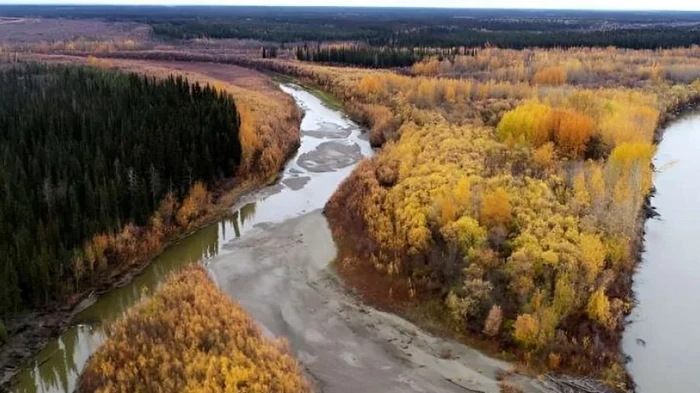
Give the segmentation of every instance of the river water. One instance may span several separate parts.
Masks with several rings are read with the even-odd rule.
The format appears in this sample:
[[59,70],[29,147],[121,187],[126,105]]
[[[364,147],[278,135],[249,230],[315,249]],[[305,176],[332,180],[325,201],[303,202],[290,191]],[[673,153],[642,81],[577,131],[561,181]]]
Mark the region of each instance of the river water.
[[[208,263],[226,291],[235,296],[244,282],[233,281],[233,277],[245,277],[261,259],[247,255],[245,249],[254,250],[257,242],[277,240],[265,231],[280,224],[285,237],[303,225],[302,233],[322,232],[324,240],[329,237],[325,220],[316,216],[340,182],[350,173],[359,159],[371,155],[372,151],[360,128],[341,113],[329,108],[313,95],[292,85],[282,85],[282,89],[293,97],[305,112],[300,149],[286,166],[278,183],[243,198],[235,208],[233,216],[203,229],[167,249],[128,285],[101,296],[97,302],[76,316],[74,325],[37,355],[20,374],[14,393],[73,393],[78,377],[88,358],[104,341],[103,325],[114,320],[145,296],[154,291],[169,273],[197,260]],[[623,351],[631,357],[628,368],[638,386],[638,393],[675,393],[700,392],[700,379],[695,375],[700,366],[700,318],[696,308],[700,301],[700,265],[695,261],[697,235],[694,229],[700,227],[700,209],[696,208],[700,192],[700,182],[695,181],[700,165],[700,115],[677,121],[668,127],[655,157],[657,192],[652,201],[661,217],[647,221],[643,260],[635,279],[634,289],[639,303],[633,310],[623,341]],[[482,370],[504,368],[508,366],[492,361],[462,346],[424,337],[404,321],[357,306],[349,320],[388,326],[372,333],[385,342],[394,342],[394,337],[410,332],[410,341],[404,341],[390,360],[381,358],[395,349],[382,347],[374,341],[358,339],[357,326],[339,325],[338,318],[350,303],[333,300],[339,310],[332,310],[325,299],[314,304],[308,316],[316,326],[330,320],[332,334],[344,334],[344,340],[330,340],[347,346],[336,356],[343,361],[344,376],[356,369],[361,376],[343,381],[354,386],[337,391],[353,391],[363,378],[374,387],[383,386],[384,391],[423,391],[421,387],[431,386],[430,391],[450,391],[456,377],[468,375],[475,362],[480,362],[472,382],[488,388],[488,380],[478,380]],[[327,351],[321,347],[320,353],[306,353],[310,344],[318,346],[320,332],[305,326],[303,319],[290,324],[288,315],[283,326],[278,314],[289,313],[284,307],[271,313],[270,303],[241,290],[238,299],[274,334],[287,333],[296,352],[311,371],[318,370],[327,389],[334,390],[332,382],[343,378],[332,373],[342,367],[323,357]],[[438,344],[457,352],[463,361],[441,359],[433,355]],[[327,239],[320,246],[312,242],[314,251],[332,258]],[[269,285],[276,291],[290,283],[272,274],[280,285]],[[312,287],[324,299],[330,296],[326,288]],[[288,329],[299,325],[299,339]],[[373,360],[364,369],[360,368],[367,359]],[[448,381],[447,387],[440,385],[440,379]],[[267,256],[272,261],[280,257]]]
[[203,229],[168,248],[128,285],[101,296],[97,302],[76,316],[73,326],[57,339],[51,341],[23,370],[14,389],[14,393],[73,393],[80,373],[90,355],[100,346],[104,339],[104,324],[113,321],[141,299],[154,291],[169,273],[200,259],[206,264],[214,257],[236,252],[235,248],[224,248],[223,245],[252,231],[259,230],[323,207],[340,182],[350,173],[359,159],[372,154],[372,150],[360,127],[339,112],[324,105],[317,97],[293,85],[281,85],[282,90],[294,97],[305,113],[301,126],[301,147],[286,166],[278,183],[243,198],[234,208],[233,216]]
[[628,368],[637,385],[637,393],[683,393],[700,392],[700,288],[700,264],[698,260],[698,229],[700,225],[700,182],[697,177],[700,172],[700,116],[696,115],[672,123],[666,130],[655,157],[655,165],[658,171],[654,180],[657,191],[651,202],[661,216],[647,221],[643,259],[635,278],[634,289],[638,303],[629,318],[631,324],[626,327],[622,348],[631,358]]
[[499,376],[504,375],[526,393],[550,392],[538,380],[515,374],[512,364],[491,358],[452,340],[435,337],[400,317],[368,307],[340,286],[328,265],[336,256],[335,246],[327,221],[320,211],[341,181],[348,176],[360,159],[371,156],[373,152],[362,130],[340,112],[329,108],[313,95],[293,85],[282,85],[282,89],[293,97],[305,113],[301,126],[301,147],[285,167],[278,183],[243,198],[233,209],[233,216],[201,230],[169,248],[130,284],[107,294],[76,317],[74,326],[48,345],[23,371],[13,393],[72,393],[85,362],[104,340],[104,324],[116,319],[148,293],[152,293],[169,273],[193,261],[202,260],[219,287],[244,307],[269,335],[286,338],[293,354],[301,361],[305,373],[317,391],[328,393],[380,392],[385,393],[461,393],[468,391],[500,393]]

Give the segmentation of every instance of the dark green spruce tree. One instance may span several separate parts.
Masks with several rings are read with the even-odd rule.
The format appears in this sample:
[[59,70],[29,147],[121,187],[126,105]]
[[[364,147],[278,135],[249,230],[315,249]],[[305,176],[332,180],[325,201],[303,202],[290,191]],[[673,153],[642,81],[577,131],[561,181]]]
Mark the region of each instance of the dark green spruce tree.
[[211,185],[223,178],[233,176],[240,162],[241,148],[238,136],[239,120],[233,97],[209,87],[191,83],[181,77],[158,80],[138,75],[82,67],[27,64],[0,71],[0,316],[29,307],[35,307],[70,296],[74,290],[71,256],[94,234],[115,231],[128,222],[144,225],[169,191],[182,198],[195,180]]

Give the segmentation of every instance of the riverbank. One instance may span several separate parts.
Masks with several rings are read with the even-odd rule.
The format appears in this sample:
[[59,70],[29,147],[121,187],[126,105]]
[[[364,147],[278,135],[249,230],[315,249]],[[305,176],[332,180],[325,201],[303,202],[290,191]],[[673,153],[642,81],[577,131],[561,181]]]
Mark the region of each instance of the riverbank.
[[[651,190],[645,197],[643,206],[638,215],[636,236],[633,240],[632,250],[634,262],[633,273],[627,277],[626,286],[626,292],[630,293],[630,301],[634,306],[629,308],[625,314],[625,324],[620,326],[617,332],[620,352],[622,356],[626,359],[626,368],[625,370],[629,385],[635,387],[634,391],[636,391],[636,384],[628,366],[632,360],[628,354],[623,350],[625,332],[629,329],[629,325],[632,323],[629,319],[638,305],[639,300],[638,295],[634,290],[635,281],[641,268],[646,247],[647,224],[650,220],[658,217],[659,215],[653,203],[653,199],[658,192],[655,183]],[[666,130],[684,117],[697,112],[700,105],[700,97],[695,97],[688,101],[680,103],[672,107],[662,114],[654,134],[654,144],[657,149],[662,142]],[[652,167],[655,173],[658,171],[652,162]]]
[[264,227],[224,246],[233,253],[220,255],[209,262],[208,266],[220,287],[239,303],[273,335],[285,337],[315,384],[316,391],[340,393],[363,391],[379,391],[388,393],[427,392],[439,393],[473,391],[499,393],[502,376],[528,393],[547,392],[538,381],[512,374],[512,365],[486,356],[455,341],[435,337],[401,317],[375,309],[347,291],[329,262],[336,258],[336,248],[326,220],[319,209],[275,225]]
[[92,355],[81,376],[77,391],[88,393],[108,391],[116,393],[132,393],[136,391],[165,391],[179,392],[202,386],[212,393],[229,391],[232,386],[254,386],[257,392],[298,393],[311,393],[308,383],[302,375],[298,363],[288,352],[283,342],[264,335],[254,320],[232,299],[223,294],[210,279],[202,265],[190,265],[168,277],[163,284],[152,296],[136,305],[111,326],[109,337],[96,353]]
[[71,298],[69,303],[45,307],[41,310],[33,311],[11,317],[5,323],[9,333],[8,341],[0,347],[0,389],[9,389],[15,376],[21,369],[21,365],[46,346],[49,340],[58,336],[71,326],[71,322],[76,315],[96,302],[100,296],[128,284],[148,267],[149,263],[171,246],[201,229],[229,215],[231,206],[235,204],[241,196],[255,191],[275,182],[276,176],[266,181],[244,183],[229,189],[218,189],[213,191],[221,194],[223,203],[214,203],[215,209],[213,213],[201,218],[185,231],[164,240],[162,246],[155,253],[144,256],[138,260],[132,261],[125,270],[113,271],[106,277]]
[[628,371],[635,381],[635,390],[639,393],[650,393],[661,392],[678,393],[699,391],[700,385],[696,377],[696,366],[700,357],[700,335],[691,327],[698,323],[694,307],[700,300],[697,285],[700,275],[694,252],[695,230],[700,219],[697,210],[692,208],[699,192],[698,183],[687,180],[694,178],[700,165],[698,153],[698,131],[700,127],[700,114],[696,111],[690,115],[680,117],[666,126],[655,156],[656,173],[654,182],[656,190],[650,202],[653,206],[656,217],[645,222],[644,245],[634,277],[632,289],[635,296],[635,306],[628,318],[623,337],[622,349],[629,359],[627,366]]
[[[343,71],[332,69],[317,78],[334,81],[355,105],[395,106],[387,118],[408,118],[398,131],[402,137],[381,151],[373,161],[357,169],[325,208],[341,250],[338,264],[341,275],[371,303],[403,315],[421,325],[487,349],[495,355],[519,360],[528,371],[567,373],[605,380],[612,389],[624,389],[629,383],[620,346],[625,319],[633,302],[629,283],[638,259],[640,232],[648,210],[645,205],[651,174],[650,166],[656,130],[696,98],[699,85],[676,86],[656,81],[634,91],[627,88],[540,87],[534,84],[511,84],[494,93],[498,98],[489,100],[488,86],[475,98],[475,81],[402,77],[378,73],[355,80],[353,74],[337,77]],[[607,138],[609,144],[577,158],[552,144],[547,152],[503,136],[502,119],[519,107],[561,112],[589,122],[595,143]],[[488,110],[469,127],[459,128],[454,118],[475,109]],[[461,88],[472,96],[461,113],[451,113],[463,102],[447,93]],[[494,197],[488,186],[504,191],[492,210],[484,208],[484,198]],[[550,108],[543,97],[565,89]],[[518,97],[519,91],[538,93],[540,100],[528,101],[528,94]],[[491,314],[497,322],[496,331],[486,331]],[[626,177],[633,169],[637,174],[633,184]],[[496,221],[486,215],[501,210]],[[621,127],[609,127],[618,120]]]
[[[291,109],[284,122],[275,122],[276,116],[266,116],[255,124],[256,129],[264,128],[261,134],[267,136],[276,150],[274,154],[262,153],[249,155],[257,161],[247,164],[246,168],[260,167],[260,171],[254,172],[241,170],[237,176],[221,182],[209,192],[213,200],[206,208],[206,213],[184,228],[180,228],[160,241],[159,247],[126,263],[90,282],[88,286],[83,287],[81,293],[72,296],[66,303],[49,305],[40,310],[16,315],[5,321],[9,334],[9,341],[0,347],[0,389],[9,389],[13,379],[21,369],[21,365],[44,347],[50,339],[59,335],[69,327],[74,316],[94,303],[99,296],[128,284],[146,268],[151,261],[172,245],[201,229],[231,214],[231,207],[244,196],[275,182],[288,159],[294,155],[299,146],[299,126],[301,119],[294,103],[270,81],[265,83],[263,75],[254,71],[247,73],[236,72],[239,67],[229,67],[234,72],[205,77],[193,73],[192,64],[188,64],[188,76],[204,83],[215,82],[219,76],[219,88],[230,89],[234,97],[245,97],[253,116],[262,116],[262,112],[269,111],[269,103],[258,107],[254,105],[264,91],[269,91],[266,100],[284,105],[289,104]],[[165,64],[120,64],[121,69],[132,70],[159,77],[165,76]],[[73,58],[42,56],[29,56],[25,58],[34,61],[38,60],[63,63],[77,61]],[[145,236],[144,229],[135,228],[136,232]],[[143,238],[135,243],[145,244]],[[88,59],[77,59],[84,63]],[[279,133],[276,138],[271,132]],[[241,86],[235,87],[236,82]]]
[[[468,390],[499,393],[500,375],[508,375],[507,379],[527,392],[538,393],[542,387],[538,382],[521,376],[509,375],[513,370],[510,364],[490,358],[453,341],[432,336],[409,322],[395,315],[376,310],[348,292],[336,275],[330,262],[337,258],[337,250],[327,222],[320,210],[341,181],[351,173],[357,161],[348,148],[334,149],[322,155],[319,151],[334,146],[358,146],[362,156],[369,158],[373,154],[365,134],[342,114],[320,105],[320,98],[301,90],[288,90],[305,110],[306,115],[302,123],[302,146],[296,159],[289,163],[286,173],[309,178],[301,188],[285,193],[276,189],[256,205],[252,223],[246,233],[221,245],[221,252],[206,263],[216,281],[225,292],[240,303],[271,335],[284,337],[314,383],[317,391],[347,393],[363,390],[389,392],[462,392]],[[312,168],[305,164],[306,157],[312,157],[315,164]]]
[[[358,255],[357,249],[372,249],[373,245],[364,235],[365,231],[347,232],[348,227],[363,228],[362,224],[356,221],[344,221],[334,223],[330,220],[340,251],[335,266],[344,284],[355,291],[365,303],[398,315],[439,336],[450,337],[498,358],[519,363],[519,370],[530,375],[545,374],[553,371],[544,364],[528,363],[517,357],[518,352],[509,353],[502,347],[487,339],[482,339],[458,330],[445,306],[443,299],[429,296],[408,279],[379,273],[369,259]],[[645,201],[638,213],[635,228],[635,236],[630,240],[631,260],[634,265],[633,274],[625,275],[625,284],[617,289],[630,295],[629,304],[636,303],[636,297],[632,289],[635,275],[639,267],[644,249],[645,226],[647,219],[655,217],[656,213],[651,202],[655,190],[645,196]],[[658,146],[666,129],[680,118],[697,109],[700,96],[672,108],[661,117],[655,132],[654,144]],[[629,360],[622,348],[622,339],[627,323],[617,325],[614,332],[620,357]],[[634,382],[627,369],[619,369],[628,387],[634,387]],[[352,200],[352,194],[343,194],[343,187],[335,197],[340,201]],[[368,191],[353,187],[345,187],[346,191],[361,194]],[[629,307],[622,316],[627,319],[633,310]],[[559,369],[559,372],[570,373],[576,375],[575,371]],[[354,206],[343,211],[359,211],[358,207]],[[600,386],[601,391],[606,391]]]

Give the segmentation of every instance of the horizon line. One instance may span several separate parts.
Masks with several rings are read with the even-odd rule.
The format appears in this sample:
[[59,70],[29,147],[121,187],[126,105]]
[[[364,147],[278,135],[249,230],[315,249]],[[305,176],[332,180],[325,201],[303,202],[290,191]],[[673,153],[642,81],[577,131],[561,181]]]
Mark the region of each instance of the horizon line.
[[131,7],[163,7],[167,8],[182,7],[229,7],[233,8],[238,7],[281,8],[328,8],[373,9],[406,9],[453,10],[500,10],[523,11],[577,11],[600,12],[648,12],[657,13],[661,12],[692,13],[700,13],[699,9],[653,9],[611,8],[559,8],[537,7],[524,8],[518,7],[497,7],[489,6],[485,7],[475,6],[462,7],[446,6],[414,6],[388,5],[378,6],[356,5],[311,5],[279,4],[221,4],[196,2],[188,3],[173,3],[169,4],[157,3],[139,3],[141,4],[110,2],[80,3],[63,3],[50,1],[42,2],[32,2],[0,3],[0,8],[10,6],[52,6],[61,7],[65,6],[76,7],[93,7],[108,6]]

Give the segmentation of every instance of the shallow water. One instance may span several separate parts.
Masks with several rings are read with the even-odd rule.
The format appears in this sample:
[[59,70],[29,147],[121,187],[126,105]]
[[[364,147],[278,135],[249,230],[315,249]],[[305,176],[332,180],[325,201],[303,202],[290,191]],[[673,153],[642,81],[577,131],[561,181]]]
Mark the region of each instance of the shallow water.
[[73,393],[79,375],[90,355],[100,346],[104,339],[103,324],[116,319],[143,297],[155,290],[168,274],[194,261],[201,260],[206,264],[210,259],[220,254],[235,253],[235,247],[223,245],[252,231],[285,221],[323,207],[341,181],[352,171],[359,158],[372,155],[372,150],[360,127],[351,121],[341,112],[328,108],[317,97],[293,85],[282,85],[282,89],[293,97],[305,113],[301,126],[301,147],[286,166],[278,183],[243,198],[234,208],[233,217],[204,228],[167,249],[129,284],[101,296],[97,302],[76,316],[73,326],[57,339],[51,341],[24,369],[13,391],[17,393]]
[[626,329],[623,341],[624,352],[632,358],[628,368],[637,385],[637,393],[683,393],[700,392],[700,331],[700,264],[698,260],[698,229],[700,225],[700,177],[700,115],[695,115],[671,124],[666,130],[655,157],[655,165],[658,171],[654,180],[657,191],[651,202],[661,216],[646,223],[645,250],[639,270],[635,277],[634,289],[638,303],[629,318],[631,323]]

